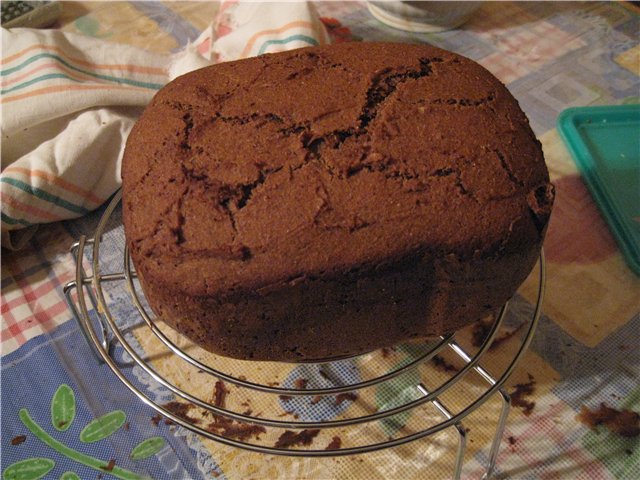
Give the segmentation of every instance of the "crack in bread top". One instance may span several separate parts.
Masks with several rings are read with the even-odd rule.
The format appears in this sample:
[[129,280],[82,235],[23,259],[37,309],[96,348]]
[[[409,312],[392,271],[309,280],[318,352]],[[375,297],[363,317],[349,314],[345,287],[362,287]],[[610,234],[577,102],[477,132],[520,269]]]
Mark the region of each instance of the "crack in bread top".
[[234,290],[240,285],[256,289],[304,275],[327,276],[406,256],[493,256],[522,249],[523,239],[541,236],[552,198],[541,148],[517,102],[500,82],[475,62],[431,46],[365,43],[309,48],[216,65],[177,78],[158,93],[130,134],[123,163],[123,214],[129,248],[142,274],[156,276],[171,268],[166,281],[205,294]]

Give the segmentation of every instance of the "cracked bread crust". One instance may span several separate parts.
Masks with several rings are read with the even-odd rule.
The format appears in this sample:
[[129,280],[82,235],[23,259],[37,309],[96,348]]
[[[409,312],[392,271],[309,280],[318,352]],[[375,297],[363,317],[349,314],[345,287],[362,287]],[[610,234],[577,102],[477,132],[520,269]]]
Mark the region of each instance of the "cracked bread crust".
[[163,320],[209,351],[243,359],[309,361],[356,354],[412,338],[434,336],[461,328],[504,304],[530,272],[539,253],[554,197],[540,146],[516,101],[501,83],[474,61],[430,46],[402,44],[352,43],[298,50],[216,65],[181,76],[159,91],[129,136],[123,162],[123,217],[128,246],[151,307]]

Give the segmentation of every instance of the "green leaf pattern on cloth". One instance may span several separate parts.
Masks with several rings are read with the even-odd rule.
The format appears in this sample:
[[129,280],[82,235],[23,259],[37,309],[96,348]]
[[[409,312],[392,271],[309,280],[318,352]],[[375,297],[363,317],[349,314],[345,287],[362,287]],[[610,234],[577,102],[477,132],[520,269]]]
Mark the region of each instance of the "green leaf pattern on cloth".
[[45,476],[55,465],[55,461],[45,458],[31,458],[15,463],[6,468],[3,474],[3,480],[36,480]]
[[61,384],[56,391],[51,401],[51,419],[53,427],[59,431],[66,431],[71,425],[75,417],[76,411],[76,405],[74,391],[66,384]]
[[[96,470],[101,473],[104,473],[109,465],[108,461],[101,460],[77,451],[50,436],[41,426],[36,423],[27,410],[23,408],[19,412],[19,417],[22,422],[29,430],[33,435],[55,451],[68,458]],[[122,480],[138,480],[143,477],[135,473],[117,466],[114,466],[109,472],[109,474]]]
[[[27,409],[23,408],[18,412],[18,416],[26,428],[38,439],[58,453],[74,461],[94,469],[103,474],[108,470],[109,475],[124,480],[142,480],[141,476],[133,472],[77,451],[54,438],[32,418]],[[75,418],[76,412],[75,394],[70,386],[62,383],[51,398],[51,421],[54,428],[59,431],[64,431],[68,430]],[[118,431],[126,421],[126,415],[124,411],[114,410],[92,421],[84,427],[80,434],[80,440],[85,443],[92,443],[106,438]],[[46,458],[32,457],[14,463],[6,468],[2,475],[2,480],[36,480],[42,478],[50,472],[56,464],[54,460]],[[147,439],[139,443],[132,451],[130,456],[132,460],[141,460],[149,457],[160,451],[165,445],[164,438],[155,436]],[[58,479],[63,480],[80,480],[79,476],[73,471],[66,471]]]
[[74,472],[70,471],[67,471],[61,475],[60,480],[80,480],[79,476]]
[[139,460],[147,458],[153,455],[159,451],[164,447],[165,443],[164,438],[160,437],[152,437],[143,441],[136,446],[131,452],[130,457],[133,460]]
[[120,410],[115,410],[104,415],[90,422],[80,433],[80,440],[85,443],[92,443],[103,439],[115,433],[126,421],[126,413]]
[[[415,370],[411,370],[395,378],[382,384],[378,388],[376,392],[376,401],[379,411],[389,410],[406,404],[422,396],[416,386],[420,383],[420,377]],[[381,421],[381,428],[387,436],[392,436],[400,430],[409,420],[412,409],[408,410],[386,418]],[[403,365],[399,365],[393,369],[398,368]]]

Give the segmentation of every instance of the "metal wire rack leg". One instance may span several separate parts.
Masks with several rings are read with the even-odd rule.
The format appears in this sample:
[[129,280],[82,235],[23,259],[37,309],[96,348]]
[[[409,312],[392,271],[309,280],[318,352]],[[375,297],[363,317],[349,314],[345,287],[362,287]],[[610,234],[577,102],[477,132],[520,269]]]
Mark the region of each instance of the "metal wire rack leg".
[[[490,448],[489,458],[486,472],[482,479],[489,479],[493,474],[500,446],[511,404],[509,394],[503,388],[499,388],[498,392],[501,399],[501,409],[496,428],[496,432]],[[492,386],[496,386],[496,381],[482,366],[477,366],[473,368],[481,377],[485,381]],[[450,348],[456,352],[460,357],[469,362],[472,358],[454,340],[449,343]]]
[[511,403],[510,395],[502,388],[499,391],[502,406],[495,435],[490,448],[489,459],[486,474],[481,478],[486,479],[491,478],[494,471],[502,439],[506,425],[506,421],[509,414]]
[[[72,296],[74,290],[80,294],[79,289],[85,289],[95,312],[97,312],[97,301],[91,289],[92,288],[84,288],[91,285],[92,277],[86,275],[82,262],[85,245],[93,245],[93,239],[87,240],[85,236],[81,236],[81,238],[71,246],[70,251],[76,261],[76,280],[68,283],[64,286],[63,291],[66,302],[72,313],[74,318],[79,323],[81,330],[91,349],[93,354],[101,364],[105,362],[97,351],[96,351],[88,331],[82,325],[80,319],[81,317]],[[101,346],[105,349],[109,349],[108,338],[108,330],[99,314],[98,318],[101,328]]]
[[[105,364],[104,359],[96,349],[90,335],[81,320],[82,317],[73,298],[73,293],[75,290],[79,296],[86,292],[95,315],[100,325],[100,330],[101,336],[100,343],[101,347],[109,353],[109,356],[113,358],[117,340],[115,337],[109,335],[109,330],[106,324],[97,299],[91,286],[94,280],[92,275],[87,275],[82,263],[85,247],[94,244],[94,240],[81,236],[79,241],[74,243],[71,247],[70,251],[76,261],[76,280],[68,282],[63,288],[63,293],[67,304],[72,314],[91,349],[92,353],[100,364]],[[123,280],[124,274],[110,274],[101,276],[101,281],[105,282]],[[125,362],[115,361],[122,368],[133,366],[135,362]],[[81,288],[83,292],[79,292]]]
[[[459,437],[458,445],[454,467],[453,479],[458,480],[462,477],[461,476],[466,445],[467,432],[460,421],[454,424],[454,425]],[[446,419],[450,420],[453,416],[450,410],[445,407],[439,399],[433,399],[432,403],[443,415]],[[425,396],[429,394],[429,392],[423,384],[419,384],[417,387],[420,392]]]

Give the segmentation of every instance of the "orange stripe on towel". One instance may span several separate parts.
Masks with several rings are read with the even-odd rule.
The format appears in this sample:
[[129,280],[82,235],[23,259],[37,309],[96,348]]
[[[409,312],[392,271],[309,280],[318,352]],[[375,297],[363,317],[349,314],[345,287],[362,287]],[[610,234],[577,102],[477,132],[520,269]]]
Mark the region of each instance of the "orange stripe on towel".
[[24,213],[28,214],[32,216],[36,216],[42,219],[49,221],[56,221],[63,220],[65,217],[57,216],[49,212],[33,206],[24,203],[17,200],[9,195],[0,193],[0,201]]
[[39,95],[64,91],[75,90],[111,90],[115,89],[122,90],[132,90],[136,91],[149,92],[149,90],[141,87],[126,86],[120,85],[109,85],[99,84],[97,85],[60,85],[48,87],[8,97],[0,98],[0,103],[7,103]]
[[68,56],[64,50],[56,46],[41,44],[36,44],[28,47],[17,53],[2,59],[2,65],[11,62],[33,50],[38,50],[53,51],[65,56],[65,58],[79,65],[83,65],[89,67],[98,69],[121,70],[134,73],[143,73],[166,76],[166,72],[164,68],[149,67],[131,64],[99,64]]
[[36,177],[44,179],[51,183],[64,189],[78,196],[91,202],[97,206],[101,205],[105,200],[98,197],[91,192],[86,190],[51,173],[36,169],[30,171],[28,168],[16,167],[8,167],[3,172],[4,175],[13,172],[20,173],[30,177]]

